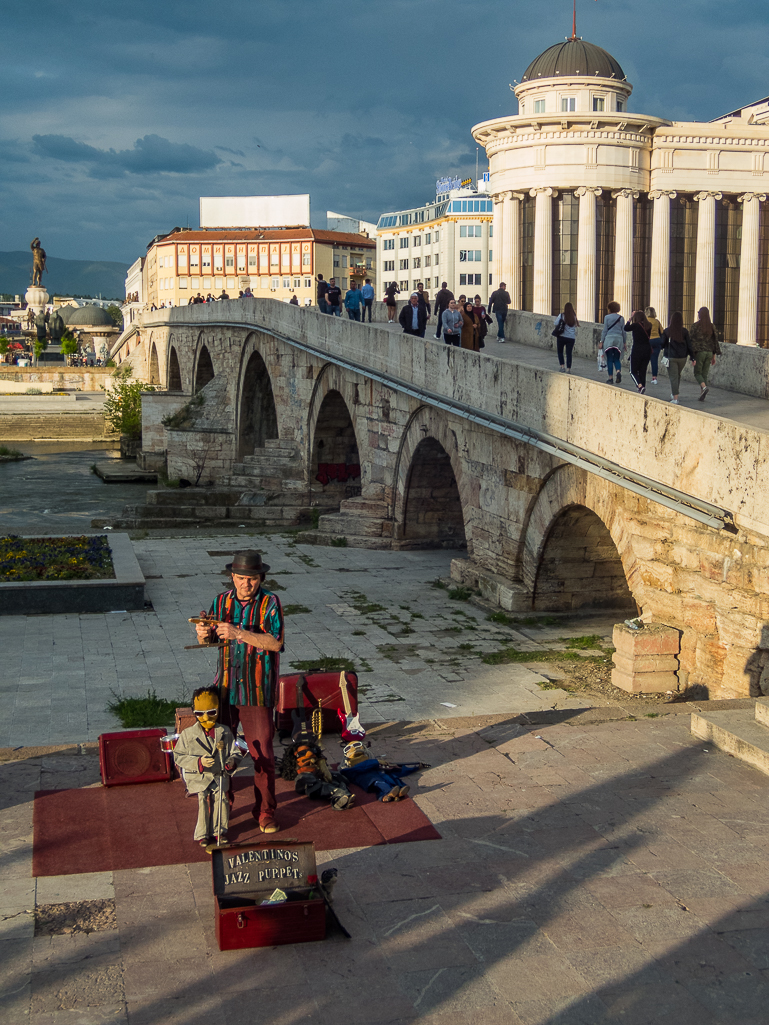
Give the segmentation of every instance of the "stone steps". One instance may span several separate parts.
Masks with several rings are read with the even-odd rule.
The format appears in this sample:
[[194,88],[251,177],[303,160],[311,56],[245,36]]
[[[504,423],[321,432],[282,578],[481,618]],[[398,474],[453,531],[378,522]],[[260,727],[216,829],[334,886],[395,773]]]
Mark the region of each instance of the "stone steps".
[[691,731],[693,735],[734,756],[769,775],[769,699],[759,698],[753,709],[740,709],[691,713]]
[[390,550],[393,546],[392,539],[388,537],[377,537],[358,535],[350,535],[328,532],[319,529],[303,531],[297,535],[297,542],[303,544],[314,544],[320,546],[334,546],[338,541],[340,537],[345,537],[346,543],[345,547],[372,550]]

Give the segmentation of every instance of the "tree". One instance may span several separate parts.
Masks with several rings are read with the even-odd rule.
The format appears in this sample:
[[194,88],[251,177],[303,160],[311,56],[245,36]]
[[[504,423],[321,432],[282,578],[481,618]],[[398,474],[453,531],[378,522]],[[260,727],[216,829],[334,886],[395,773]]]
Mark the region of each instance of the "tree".
[[130,365],[126,365],[113,375],[113,385],[108,391],[104,404],[104,418],[116,432],[134,439],[140,438],[142,430],[141,399],[142,393],[156,391],[154,387],[139,381],[131,381],[132,369]]
[[4,355],[8,351],[9,345],[9,339],[5,336],[0,336],[0,355]]
[[113,304],[108,307],[107,311],[112,318],[116,326],[122,327],[123,323],[123,316],[119,307]]
[[69,331],[65,331],[61,338],[60,349],[61,353],[66,356],[73,355],[78,352],[78,344],[77,340]]

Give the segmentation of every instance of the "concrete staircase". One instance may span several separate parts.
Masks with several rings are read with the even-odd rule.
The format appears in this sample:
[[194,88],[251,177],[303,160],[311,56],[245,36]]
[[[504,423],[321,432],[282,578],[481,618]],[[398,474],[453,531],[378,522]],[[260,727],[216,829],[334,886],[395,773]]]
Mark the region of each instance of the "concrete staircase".
[[693,735],[734,756],[769,775],[769,698],[758,698],[753,709],[734,709],[718,711],[696,712],[691,715],[691,731]]
[[357,496],[342,501],[338,512],[324,514],[320,516],[317,529],[302,532],[298,536],[298,542],[322,545],[330,545],[342,538],[346,539],[347,547],[374,549],[389,549],[394,546],[390,532],[391,523],[387,518],[387,508],[385,503],[380,500]]

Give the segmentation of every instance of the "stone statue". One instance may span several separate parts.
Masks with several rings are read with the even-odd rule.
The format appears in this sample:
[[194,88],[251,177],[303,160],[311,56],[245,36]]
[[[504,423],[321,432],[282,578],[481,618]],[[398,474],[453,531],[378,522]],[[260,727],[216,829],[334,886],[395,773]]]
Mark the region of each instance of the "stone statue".
[[59,344],[66,328],[64,322],[57,309],[51,316],[49,322],[49,326],[52,342],[55,344]]
[[35,322],[36,334],[38,341],[42,341],[46,340],[49,317],[48,312],[42,311],[35,316]]
[[41,247],[40,239],[36,237],[31,243],[30,247],[33,253],[33,276],[32,285],[42,286],[42,276],[43,272],[46,268],[46,251]]

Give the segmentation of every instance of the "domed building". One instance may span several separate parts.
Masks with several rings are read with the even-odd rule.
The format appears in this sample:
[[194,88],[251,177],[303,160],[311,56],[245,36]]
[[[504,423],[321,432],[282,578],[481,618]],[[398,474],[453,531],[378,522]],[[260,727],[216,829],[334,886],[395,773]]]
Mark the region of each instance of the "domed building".
[[475,125],[472,136],[487,150],[490,174],[489,192],[493,197],[493,281],[507,283],[514,308],[555,315],[571,300],[581,321],[601,321],[609,301],[619,301],[623,315],[651,304],[664,324],[675,309],[691,324],[699,307],[708,306],[723,340],[748,345],[769,344],[769,231],[765,211],[766,154],[769,149],[769,98],[707,122],[675,122],[629,111],[632,89],[618,61],[605,50],[576,36],[550,47],[532,61],[514,88],[519,113]]

